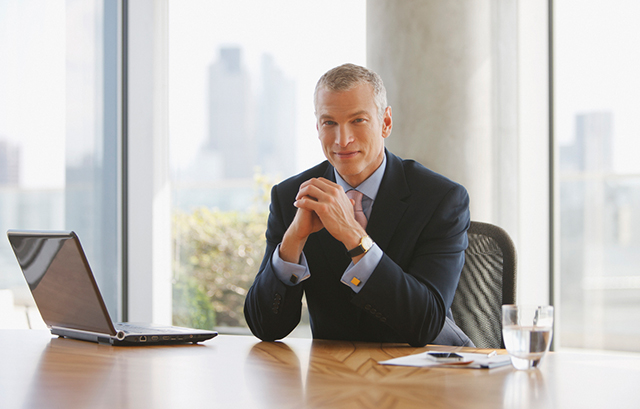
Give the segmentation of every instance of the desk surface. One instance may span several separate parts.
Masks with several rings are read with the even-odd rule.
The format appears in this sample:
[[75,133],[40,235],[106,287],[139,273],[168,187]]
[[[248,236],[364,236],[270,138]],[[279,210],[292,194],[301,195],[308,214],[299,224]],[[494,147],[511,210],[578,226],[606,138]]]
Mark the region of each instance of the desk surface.
[[200,345],[140,347],[116,347],[66,339],[52,338],[47,331],[27,330],[0,330],[0,408],[196,408],[209,407],[232,408],[302,408],[307,407],[348,408],[554,408],[636,408],[640,406],[640,357],[633,355],[570,353],[551,353],[544,359],[541,370],[517,371],[510,366],[488,370],[396,367],[377,365],[378,361],[420,352],[428,349],[399,345],[289,339],[276,343],[263,343],[253,337],[221,335]]

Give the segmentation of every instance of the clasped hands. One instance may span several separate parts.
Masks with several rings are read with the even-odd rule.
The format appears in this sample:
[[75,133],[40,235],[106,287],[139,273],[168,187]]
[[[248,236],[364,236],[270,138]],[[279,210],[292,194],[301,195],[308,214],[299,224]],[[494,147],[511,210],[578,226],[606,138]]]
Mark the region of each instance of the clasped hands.
[[[301,184],[293,206],[298,208],[293,221],[285,233],[280,250],[280,256],[283,260],[297,264],[308,236],[324,228],[336,239],[343,243],[348,250],[358,246],[362,237],[366,235],[364,228],[355,220],[353,207],[354,201],[348,198],[343,188],[336,183],[324,178],[313,178]],[[353,259],[355,263],[363,256],[359,256]]]

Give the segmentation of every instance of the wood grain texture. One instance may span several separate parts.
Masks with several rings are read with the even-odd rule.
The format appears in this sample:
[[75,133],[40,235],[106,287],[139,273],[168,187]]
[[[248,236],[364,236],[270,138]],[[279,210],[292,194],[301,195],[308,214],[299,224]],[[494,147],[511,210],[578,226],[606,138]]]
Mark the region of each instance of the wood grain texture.
[[580,408],[637,408],[640,399],[640,356],[627,354],[550,353],[539,370],[518,371],[510,367],[482,370],[451,368],[416,368],[378,365],[378,361],[425,351],[429,349],[453,350],[449,347],[415,348],[405,345],[293,339],[272,343],[261,342],[254,337],[222,335],[201,345],[138,347],[117,347],[51,337],[47,331],[25,330],[0,330],[0,408],[155,408],[198,407],[225,408]]

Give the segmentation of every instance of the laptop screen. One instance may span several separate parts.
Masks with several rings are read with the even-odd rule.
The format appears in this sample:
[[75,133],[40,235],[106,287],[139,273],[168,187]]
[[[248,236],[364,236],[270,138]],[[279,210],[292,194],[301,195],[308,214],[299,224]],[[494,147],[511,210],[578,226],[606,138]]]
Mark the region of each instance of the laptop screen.
[[43,319],[47,325],[115,335],[116,333],[77,237],[73,232],[44,233],[21,231],[10,231],[8,235],[13,249]]

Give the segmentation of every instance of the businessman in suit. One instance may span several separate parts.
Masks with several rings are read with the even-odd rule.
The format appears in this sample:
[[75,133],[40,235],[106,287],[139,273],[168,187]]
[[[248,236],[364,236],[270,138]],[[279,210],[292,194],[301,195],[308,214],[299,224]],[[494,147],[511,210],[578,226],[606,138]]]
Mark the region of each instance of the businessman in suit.
[[347,63],[325,73],[318,82],[314,96],[318,135],[327,161],[282,182],[272,189],[265,255],[256,278],[245,299],[245,317],[252,332],[261,340],[272,341],[286,337],[300,322],[302,295],[306,294],[313,338],[358,341],[408,343],[416,347],[431,344],[472,346],[471,341],[455,324],[449,311],[463,266],[470,220],[468,195],[464,187],[410,160],[403,160],[386,150],[384,141],[392,132],[392,115],[381,78],[373,70]]

